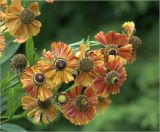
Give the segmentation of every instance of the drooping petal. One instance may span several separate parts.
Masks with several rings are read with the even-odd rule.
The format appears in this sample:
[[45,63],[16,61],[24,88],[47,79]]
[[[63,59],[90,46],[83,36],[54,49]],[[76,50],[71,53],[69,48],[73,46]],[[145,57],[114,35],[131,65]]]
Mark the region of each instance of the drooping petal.
[[40,14],[38,3],[39,2],[36,2],[32,3],[29,7],[29,9],[33,12],[35,16],[39,16]]

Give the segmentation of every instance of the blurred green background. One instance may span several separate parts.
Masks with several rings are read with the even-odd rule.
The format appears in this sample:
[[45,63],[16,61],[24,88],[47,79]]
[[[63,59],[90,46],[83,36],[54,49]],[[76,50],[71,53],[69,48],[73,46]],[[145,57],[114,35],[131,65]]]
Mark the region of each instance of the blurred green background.
[[[36,126],[32,124],[26,119],[22,119],[10,122],[11,123],[19,125],[28,131],[41,131],[39,130],[48,131],[97,131],[129,131],[133,130],[146,131],[154,131],[159,130],[159,1],[130,1],[114,2],[110,1],[80,2],[58,1],[53,4],[48,4],[44,2],[39,2],[41,6],[41,16],[38,18],[43,24],[41,31],[34,39],[37,48],[40,55],[44,48],[49,49],[52,41],[63,41],[67,43],[71,43],[79,41],[83,38],[87,38],[88,34],[93,40],[95,34],[102,30],[103,32],[114,31],[121,32],[121,26],[124,21],[134,21],[136,25],[136,35],[140,37],[143,43],[137,54],[137,59],[135,63],[126,66],[127,74],[128,72],[127,80],[123,86],[122,86],[120,94],[116,96],[111,96],[112,102],[111,106],[102,114],[98,115],[92,122],[87,125],[81,126],[76,126],[71,124],[61,116],[59,120],[57,120],[50,124],[45,126]],[[24,53],[26,47],[22,44],[17,53]],[[7,63],[2,65],[2,71],[6,71]],[[2,77],[5,76],[6,72],[2,72]]]

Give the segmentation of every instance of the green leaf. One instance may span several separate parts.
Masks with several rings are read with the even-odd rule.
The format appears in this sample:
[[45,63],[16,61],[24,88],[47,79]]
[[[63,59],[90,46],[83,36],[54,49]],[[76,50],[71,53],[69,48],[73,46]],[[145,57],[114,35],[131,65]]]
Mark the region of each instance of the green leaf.
[[11,88],[8,93],[8,107],[9,115],[9,119],[11,119],[13,115],[15,103],[14,100],[15,102],[15,97],[14,99],[15,95],[15,92],[13,88]]
[[34,61],[35,51],[34,45],[34,41],[33,41],[32,37],[30,37],[27,42],[25,46],[26,54],[28,60],[30,65],[33,65]]
[[7,61],[7,60],[11,58],[11,56],[13,56],[17,51],[20,46],[21,45],[15,42],[12,41],[14,41],[14,37],[12,36],[7,32],[4,34],[6,43],[6,47],[4,51],[4,53],[0,59],[0,64],[2,64]]
[[8,97],[7,95],[8,99],[7,101],[8,103],[8,109],[7,114],[9,117],[9,119],[11,119],[13,115],[16,111],[21,105],[21,99],[24,93],[22,87],[21,89],[21,84],[19,83],[18,82],[15,86],[10,88],[8,92]]
[[2,131],[9,132],[14,132],[12,131],[21,132],[27,132],[25,129],[17,125],[9,123],[5,123],[7,124],[4,124],[0,126],[2,130]]

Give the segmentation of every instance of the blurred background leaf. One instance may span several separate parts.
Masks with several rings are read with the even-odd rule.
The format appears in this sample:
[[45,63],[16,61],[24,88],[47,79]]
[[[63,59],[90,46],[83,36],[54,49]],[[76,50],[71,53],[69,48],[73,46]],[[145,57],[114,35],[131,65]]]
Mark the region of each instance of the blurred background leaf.
[[23,128],[21,128],[21,127],[14,124],[7,123],[5,124],[4,124],[0,126],[2,131],[7,132],[11,132],[15,131],[18,132],[28,132]]

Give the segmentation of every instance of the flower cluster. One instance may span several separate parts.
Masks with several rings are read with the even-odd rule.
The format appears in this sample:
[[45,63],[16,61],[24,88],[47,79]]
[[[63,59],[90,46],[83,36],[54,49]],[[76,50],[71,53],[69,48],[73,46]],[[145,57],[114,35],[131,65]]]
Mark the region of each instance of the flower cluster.
[[[66,119],[67,119],[72,123],[76,125],[81,125],[86,124],[93,120],[97,113],[103,110],[109,106],[111,102],[110,95],[118,94],[122,85],[123,85],[126,79],[127,74],[124,66],[129,63],[130,58],[132,58],[133,47],[133,43],[130,43],[130,38],[133,36],[126,34],[122,34],[114,32],[109,32],[107,35],[103,32],[99,32],[95,37],[98,43],[104,46],[100,49],[96,50],[90,50],[90,46],[87,44],[80,44],[79,50],[76,54],[71,46],[63,42],[54,42],[51,44],[51,48],[48,52],[45,48],[42,53],[42,58],[35,65],[31,67],[27,67],[23,73],[21,79],[22,84],[28,96],[23,97],[22,102],[23,108],[28,111],[28,116],[33,118],[33,120],[36,124],[38,122],[47,123],[55,119],[56,119],[57,112],[59,109]],[[74,84],[65,91],[58,92],[62,84],[71,84]]]
[[[21,83],[26,95],[22,99],[22,103],[23,109],[27,111],[27,116],[33,119],[34,124],[40,122],[46,124],[56,119],[59,110],[71,123],[78,125],[83,125],[88,123],[95,118],[97,114],[108,108],[111,102],[110,97],[112,95],[120,94],[120,90],[126,79],[127,74],[124,66],[135,61],[136,52],[142,41],[136,36],[134,36],[135,30],[135,26],[133,22],[125,22],[122,26],[124,32],[122,33],[113,32],[105,33],[101,31],[95,35],[96,44],[102,47],[99,49],[91,49],[92,43],[80,43],[78,52],[75,52],[72,46],[63,42],[52,42],[50,50],[43,50],[41,59],[36,62],[37,63],[26,67],[27,63],[25,57],[21,55],[16,56],[11,62],[12,69],[18,69],[18,73],[22,73],[20,77]],[[40,13],[37,2],[33,3],[27,8],[22,7],[20,0],[13,0],[11,5],[5,10],[5,24],[9,32],[19,41],[23,42],[31,36],[37,35],[40,31],[41,23],[35,19]],[[25,60],[21,63],[14,63],[20,58]],[[61,90],[61,86],[65,86],[63,85],[70,86],[66,89]],[[0,36],[2,39],[0,43],[4,44],[4,39]],[[5,47],[0,46],[0,51]]]

